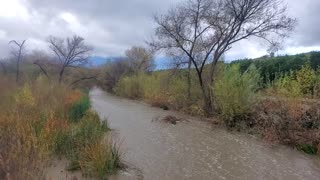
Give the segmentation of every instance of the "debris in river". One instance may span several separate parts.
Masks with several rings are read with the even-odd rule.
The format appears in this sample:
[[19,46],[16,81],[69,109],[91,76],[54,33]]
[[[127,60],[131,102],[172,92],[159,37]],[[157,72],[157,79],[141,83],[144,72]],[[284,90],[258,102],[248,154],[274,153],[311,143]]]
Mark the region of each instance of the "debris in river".
[[175,125],[176,124],[179,122],[180,122],[184,119],[178,118],[176,116],[170,115],[168,115],[162,118],[159,117],[153,118],[152,122],[153,121],[159,121],[159,120],[166,123],[170,123]]

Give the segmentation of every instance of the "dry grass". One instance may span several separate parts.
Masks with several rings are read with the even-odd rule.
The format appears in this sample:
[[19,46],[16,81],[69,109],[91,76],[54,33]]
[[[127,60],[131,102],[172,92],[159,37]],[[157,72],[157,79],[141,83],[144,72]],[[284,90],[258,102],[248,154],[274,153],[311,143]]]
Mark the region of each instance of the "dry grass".
[[37,137],[32,126],[31,122],[24,119],[17,113],[5,114],[4,116],[0,116],[0,142],[1,146],[0,151],[0,179],[32,179],[39,178],[43,176],[43,171],[45,167],[47,159],[45,155],[47,153],[43,148],[43,146],[40,141]]
[[281,143],[296,147],[301,150],[311,154],[314,154],[320,151],[318,148],[320,143],[320,105],[316,103],[307,104],[300,99],[293,98],[295,99],[284,99],[278,100],[270,99],[266,99],[257,104],[254,109],[254,113],[252,118],[255,123],[255,127],[259,133],[261,133],[267,140]]
[[[46,80],[40,77],[36,80],[20,86],[15,85],[8,79],[0,78],[0,111],[0,179],[42,179],[44,176],[44,171],[49,164],[52,157],[57,156],[65,156],[71,161],[75,160],[79,164],[79,158],[89,152],[88,147],[95,147],[95,151],[109,155],[113,155],[114,151],[109,151],[109,146],[114,150],[118,151],[117,147],[109,141],[104,143],[105,147],[100,143],[104,138],[108,129],[107,124],[101,122],[99,116],[92,112],[87,112],[90,105],[88,98],[85,94],[78,90],[73,90],[65,86],[47,82]],[[105,175],[119,167],[115,166],[108,166],[109,169],[99,173]],[[92,158],[90,162],[99,164],[100,158]],[[71,111],[78,121],[68,118]],[[80,168],[83,172],[87,172],[86,165]],[[81,101],[85,97],[87,101]],[[77,104],[76,111],[74,105]],[[95,176],[99,174],[92,173]],[[76,155],[77,159],[73,159]]]
[[85,175],[91,176],[98,177],[101,179],[105,178],[106,174],[110,174],[114,173],[116,169],[121,168],[120,155],[117,145],[113,142],[111,138],[110,138],[105,139],[105,140],[91,144],[88,145],[84,147],[80,154],[79,158],[79,162],[80,168],[84,170]]

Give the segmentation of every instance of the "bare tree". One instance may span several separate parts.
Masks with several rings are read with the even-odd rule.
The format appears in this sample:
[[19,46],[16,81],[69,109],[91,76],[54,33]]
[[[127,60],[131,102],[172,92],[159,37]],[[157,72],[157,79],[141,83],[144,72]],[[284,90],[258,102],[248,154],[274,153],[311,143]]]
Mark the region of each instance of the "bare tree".
[[113,91],[112,90],[116,85],[121,78],[123,76],[128,73],[132,72],[131,68],[128,62],[127,58],[119,58],[112,60],[106,64],[102,71],[103,71],[104,75],[102,76],[103,78],[102,80],[104,85],[106,85],[109,91]]
[[13,40],[9,42],[9,44],[13,44],[15,47],[12,48],[11,52],[16,59],[17,63],[16,61],[16,81],[18,84],[20,72],[20,63],[24,52],[24,48],[26,40],[24,40],[20,43],[14,40]]
[[53,68],[57,66],[54,62],[52,58],[48,54],[43,51],[35,50],[34,50],[27,56],[26,61],[35,65],[39,67],[41,71],[48,79],[49,80],[51,79],[49,73],[50,69],[49,67]]
[[[190,64],[196,71],[202,92],[205,105],[205,111],[209,114],[213,112],[212,93],[211,89],[214,79],[214,73],[218,61],[224,53],[231,49],[232,45],[242,40],[254,37],[265,40],[270,43],[277,39],[286,37],[291,30],[293,30],[296,20],[286,15],[286,8],[283,4],[282,0],[190,0],[172,9],[166,14],[154,17],[158,26],[156,30],[156,40],[151,44],[161,49],[169,50],[176,49],[183,52],[189,59]],[[204,67],[208,65],[210,67],[208,73],[205,74]]]
[[37,66],[38,66],[44,75],[50,80],[50,78],[46,70],[41,63],[41,61],[39,60],[37,60],[32,63]]
[[154,55],[152,51],[150,50],[145,49],[147,48],[134,46],[132,48],[126,51],[126,53],[125,53],[129,61],[129,63],[131,67],[134,71],[146,71],[144,72],[152,71],[154,67]]
[[6,75],[7,74],[7,70],[5,62],[2,60],[0,60],[0,65],[2,69],[3,74]]
[[58,59],[59,63],[61,67],[59,71],[59,78],[58,80],[60,84],[63,79],[63,76],[66,69],[66,68],[71,67],[77,67],[79,66],[87,63],[90,56],[90,54],[92,50],[92,48],[85,44],[83,38],[75,35],[74,37],[63,39],[51,36],[48,39],[49,46],[53,52],[54,52]]

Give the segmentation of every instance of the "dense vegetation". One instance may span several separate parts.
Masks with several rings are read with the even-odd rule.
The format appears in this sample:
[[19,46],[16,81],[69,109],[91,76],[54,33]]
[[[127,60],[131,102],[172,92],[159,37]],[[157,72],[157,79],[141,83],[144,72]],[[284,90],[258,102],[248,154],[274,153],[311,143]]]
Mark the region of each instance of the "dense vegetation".
[[[237,61],[230,64],[220,63],[218,70],[215,75],[214,86],[213,84],[211,98],[214,103],[216,118],[220,119],[221,124],[225,124],[228,128],[240,130],[262,135],[265,139],[289,145],[309,153],[315,153],[319,151],[319,134],[320,128],[319,105],[316,100],[320,97],[320,70],[316,66],[318,62],[315,60],[317,52],[300,55],[280,57],[266,58],[257,60]],[[113,86],[106,88],[118,95],[134,99],[141,99],[153,105],[166,109],[168,108],[178,110],[194,115],[206,116],[203,104],[202,93],[197,81],[196,73],[192,69],[191,74],[191,82],[190,97],[188,93],[187,69],[174,69],[151,72],[126,70],[119,74],[118,80]],[[285,61],[290,61],[291,65],[277,71],[271,68],[275,64],[290,64]],[[272,80],[265,81],[265,71],[275,75]],[[291,62],[301,57],[307,57],[313,53],[313,60],[305,59],[301,61]],[[110,64],[103,70],[108,71],[108,66],[116,67]],[[124,70],[129,66],[121,66]]]
[[264,83],[267,83],[274,80],[277,76],[288,73],[291,71],[296,71],[300,69],[304,64],[309,63],[312,69],[316,70],[320,64],[320,52],[309,52],[311,53],[306,53],[295,55],[291,55],[293,56],[288,55],[273,57],[265,56],[260,58],[254,59],[243,59],[231,62],[231,64],[239,64],[240,66],[240,70],[242,73],[247,70],[250,65],[254,64],[260,71]]
[[49,83],[43,76],[39,76],[35,81],[29,81],[19,85],[13,84],[11,79],[4,77],[0,77],[0,96],[1,100],[0,105],[0,146],[2,147],[0,151],[0,179],[40,179],[45,176],[44,171],[50,164],[51,160],[60,157],[66,158],[70,161],[69,170],[80,170],[86,175],[103,178],[105,175],[113,172],[120,167],[119,152],[116,145],[108,135],[109,128],[106,121],[101,121],[98,115],[90,109],[89,99],[88,94],[78,90],[73,90],[63,84]]
[[[79,170],[86,176],[103,179],[108,175],[114,172],[121,167],[119,148],[117,144],[111,137],[110,130],[106,120],[101,120],[96,112],[91,111],[88,90],[95,82],[95,70],[86,68],[80,62],[86,61],[85,56],[76,57],[70,60],[70,57],[64,59],[60,56],[58,61],[53,57],[42,52],[34,51],[35,52],[20,54],[17,59],[14,55],[5,60],[0,61],[1,68],[0,87],[0,179],[42,179],[47,178],[51,179],[57,177],[47,177],[46,170],[51,167],[53,161],[61,159],[67,159],[69,163],[68,168],[69,171]],[[78,47],[87,48],[83,43],[83,39],[75,35],[72,39],[68,39],[68,43],[74,42]],[[72,48],[70,53],[79,53],[77,49]],[[61,63],[69,63],[63,67],[61,67]],[[65,52],[68,48],[61,47]]]

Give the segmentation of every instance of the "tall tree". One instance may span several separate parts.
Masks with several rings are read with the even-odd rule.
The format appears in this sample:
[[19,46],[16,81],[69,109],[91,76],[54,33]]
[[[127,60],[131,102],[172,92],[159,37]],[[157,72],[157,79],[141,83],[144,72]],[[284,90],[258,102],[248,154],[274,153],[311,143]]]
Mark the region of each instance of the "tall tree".
[[[205,110],[209,115],[213,110],[212,93],[211,89],[214,79],[214,74],[218,61],[235,43],[251,37],[261,38],[272,44],[280,37],[282,38],[287,36],[289,31],[293,30],[296,20],[286,15],[286,8],[281,0],[189,0],[171,9],[165,15],[159,15],[154,18],[157,25],[156,34],[156,38],[153,45],[163,49],[177,49],[183,52],[189,59],[198,76],[199,84],[201,88],[205,104],[204,106]],[[203,70],[207,65],[210,67],[208,72]]]
[[84,43],[84,38],[80,37],[81,36],[74,35],[73,37],[69,37],[65,39],[63,39],[56,37],[50,36],[48,39],[49,46],[54,53],[57,57],[58,61],[61,66],[59,73],[59,77],[58,80],[60,84],[63,79],[63,76],[66,69],[66,68],[71,67],[77,67],[81,65],[83,65],[87,63],[91,53],[92,49],[92,48]]
[[133,47],[125,52],[126,55],[128,59],[129,64],[134,71],[143,71],[147,72],[153,70],[154,68],[154,55],[152,51],[147,49],[143,47],[133,46]]
[[20,70],[20,65],[23,55],[25,49],[24,48],[26,40],[24,40],[20,43],[15,40],[13,40],[8,43],[10,44],[14,44],[12,45],[16,46],[11,49],[11,52],[16,59],[17,63],[16,61],[16,80],[17,84],[19,82]]

